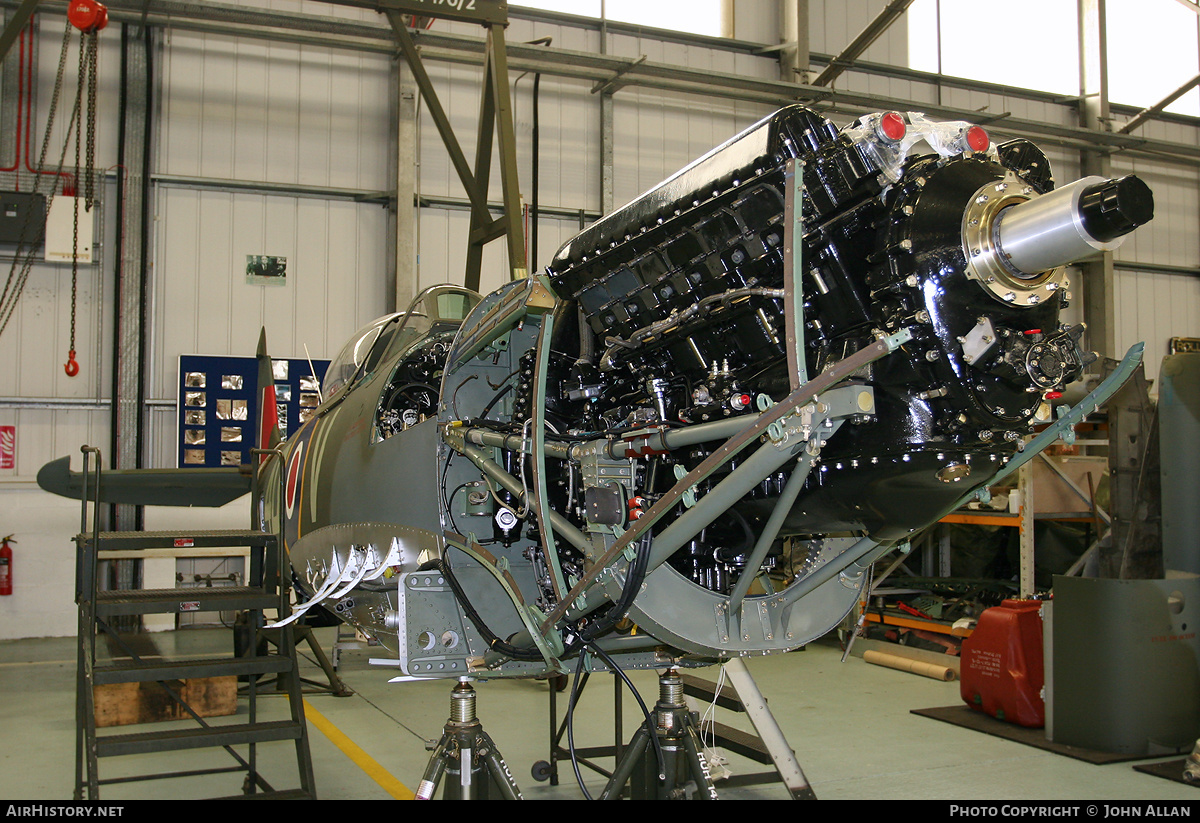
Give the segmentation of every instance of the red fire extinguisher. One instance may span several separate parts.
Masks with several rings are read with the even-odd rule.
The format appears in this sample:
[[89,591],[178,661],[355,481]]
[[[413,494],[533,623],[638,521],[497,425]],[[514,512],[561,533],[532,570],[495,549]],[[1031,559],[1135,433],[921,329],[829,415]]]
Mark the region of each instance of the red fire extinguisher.
[[12,567],[13,555],[9,543],[15,543],[18,541],[12,540],[13,534],[0,539],[1,544],[0,549],[0,595],[11,595],[13,590],[12,587]]

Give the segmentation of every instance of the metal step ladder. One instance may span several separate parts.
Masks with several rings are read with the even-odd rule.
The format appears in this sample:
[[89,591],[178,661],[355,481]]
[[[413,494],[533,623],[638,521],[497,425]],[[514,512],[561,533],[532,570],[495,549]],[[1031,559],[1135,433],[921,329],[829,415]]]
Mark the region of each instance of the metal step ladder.
[[[287,576],[281,577],[281,542],[277,534],[259,531],[137,532],[99,532],[100,453],[96,448],[84,447],[81,531],[77,536],[76,601],[78,606],[76,782],[74,800],[98,800],[101,784],[238,772],[245,774],[239,798],[316,798],[294,634],[291,624],[277,630],[278,643],[260,645],[255,641],[264,624],[263,610],[276,609],[280,618],[289,613]],[[240,587],[153,589],[125,591],[98,591],[98,564],[106,552],[185,547],[250,547],[249,585]],[[130,615],[165,614],[207,611],[247,611],[252,639],[245,656],[234,657],[231,633],[230,656],[180,660],[143,659],[113,627],[115,617]],[[177,723],[152,731],[101,734],[97,732],[94,687],[101,684],[156,682],[196,727],[176,728]],[[102,780],[99,775],[99,758],[214,747],[224,748],[236,763],[227,767],[181,770]],[[182,697],[174,680],[233,675],[245,679],[249,711],[244,722],[207,722]],[[258,744],[291,740],[298,768],[298,788],[277,792],[258,772]],[[260,721],[257,679],[264,674],[284,678],[289,706],[289,719]],[[119,659],[97,661],[97,636],[103,631],[121,652]],[[92,510],[92,529],[88,529],[89,505]],[[95,469],[89,472],[88,463],[94,457]]]

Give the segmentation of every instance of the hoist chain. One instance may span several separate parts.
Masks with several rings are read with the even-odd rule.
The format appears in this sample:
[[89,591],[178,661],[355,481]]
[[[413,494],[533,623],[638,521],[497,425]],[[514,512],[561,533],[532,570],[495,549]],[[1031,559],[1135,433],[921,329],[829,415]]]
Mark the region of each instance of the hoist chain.
[[[85,209],[90,214],[94,201],[94,167],[97,63],[98,49],[97,32],[81,32],[79,63],[79,80],[76,98],[76,111],[80,111],[86,86],[87,104],[80,117],[75,118],[75,167],[76,199],[73,203],[73,227],[71,301],[69,356],[67,374],[73,376],[79,369],[75,362],[76,314],[78,282],[79,230],[78,190],[82,173],[84,184]],[[85,164],[81,169],[80,156],[84,143],[82,130],[86,118],[86,143]]]
[[94,204],[95,137],[98,60],[98,31],[91,31],[83,35],[84,41],[87,45],[88,59],[87,90],[87,140],[85,161],[87,174],[85,194],[86,200],[86,208],[90,211]]
[[[74,169],[75,191],[75,198],[72,202],[73,214],[73,235],[71,265],[71,299],[69,352],[73,361],[75,351],[76,329],[79,215],[78,204],[81,164],[81,133],[83,116],[75,119],[75,165]],[[81,103],[86,79],[85,72],[87,35],[82,33],[80,43],[77,91],[75,105],[77,111],[81,111]]]

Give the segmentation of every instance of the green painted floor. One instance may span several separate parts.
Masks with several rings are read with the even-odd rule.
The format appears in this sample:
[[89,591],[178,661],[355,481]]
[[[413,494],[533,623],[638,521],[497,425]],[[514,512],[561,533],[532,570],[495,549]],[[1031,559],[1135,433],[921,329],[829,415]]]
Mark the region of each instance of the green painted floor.
[[[843,663],[837,645],[818,643],[801,652],[747,661],[818,799],[1061,800],[1200,800],[1199,788],[1137,772],[1129,762],[1099,766],[912,714],[910,710],[959,704],[958,684],[874,666],[854,656]],[[448,717],[451,682],[388,683],[399,672],[370,664],[371,650],[344,650],[339,673],[354,695],[308,694],[306,699],[358,752],[351,758],[310,721],[310,739],[317,794],[320,799],[389,799],[397,783],[415,792],[430,756],[425,744],[438,738]],[[75,642],[70,638],[0,641],[0,799],[70,801],[74,785]],[[583,799],[568,762],[561,762],[558,785],[533,780],[530,767],[549,756],[548,684],[536,681],[493,681],[477,684],[479,717],[504,757],[526,799]],[[189,799],[238,794],[242,776],[230,774],[103,785],[100,800]],[[578,746],[610,746],[615,738],[612,678],[594,675],[576,713],[575,738]],[[101,778],[227,765],[234,762],[220,749],[101,759]],[[290,743],[261,744],[258,759],[263,774],[277,790],[297,786],[294,751]],[[206,645],[232,643],[228,630],[192,630],[154,635],[164,653],[198,653]],[[722,799],[785,799],[789,795],[778,782],[743,788],[717,787]],[[635,671],[630,676],[649,705],[657,698],[657,674]],[[628,692],[623,701],[624,741],[631,737],[642,718]],[[259,701],[264,719],[286,715],[286,698],[273,694]],[[760,772],[767,767],[730,755],[734,773]],[[592,796],[601,793],[605,778],[584,768],[584,780]],[[719,722],[750,729],[745,717],[718,708]],[[303,675],[319,680],[321,670],[307,658]],[[329,650],[334,630],[322,630],[323,647]],[[696,672],[716,680],[716,668]]]

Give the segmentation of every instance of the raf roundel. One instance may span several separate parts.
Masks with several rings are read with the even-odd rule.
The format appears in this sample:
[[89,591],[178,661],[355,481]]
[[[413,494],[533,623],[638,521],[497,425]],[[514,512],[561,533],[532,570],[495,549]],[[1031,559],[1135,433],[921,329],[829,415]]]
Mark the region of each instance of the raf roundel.
[[285,492],[285,502],[286,514],[289,519],[293,516],[294,509],[300,483],[300,476],[305,443],[301,442],[291,456],[288,465]]

